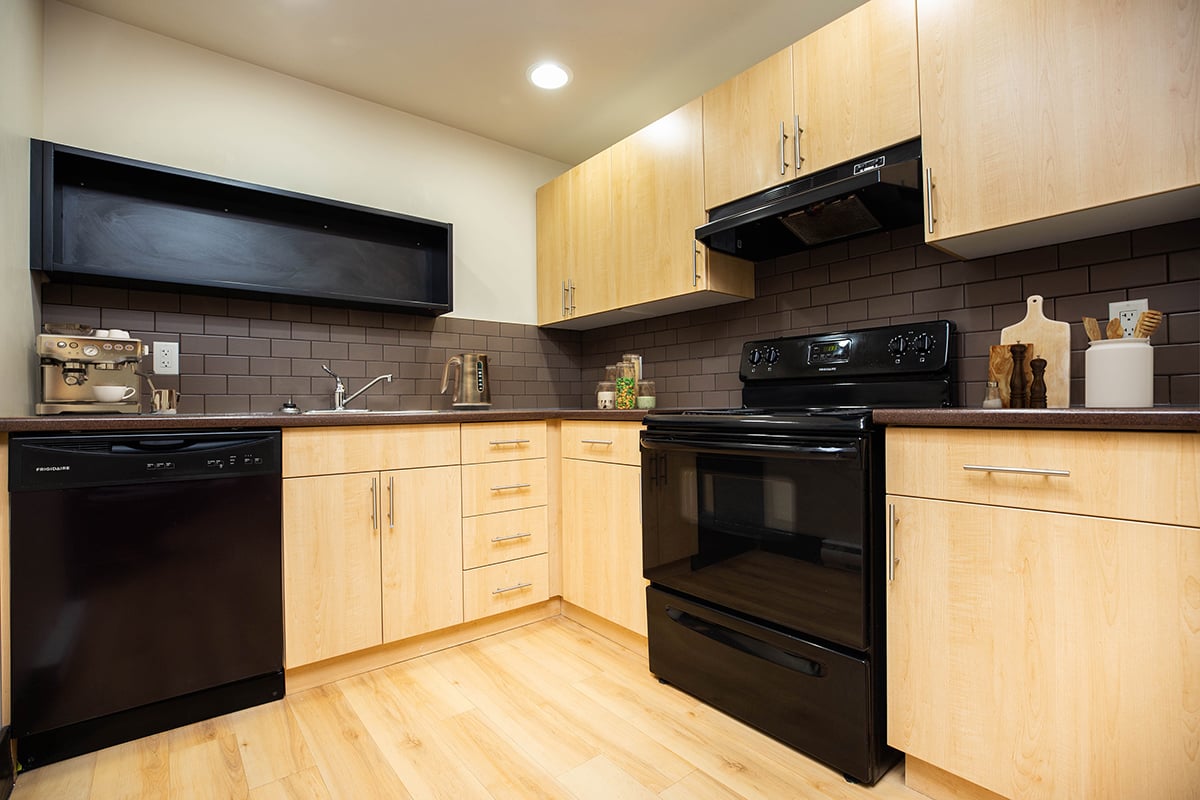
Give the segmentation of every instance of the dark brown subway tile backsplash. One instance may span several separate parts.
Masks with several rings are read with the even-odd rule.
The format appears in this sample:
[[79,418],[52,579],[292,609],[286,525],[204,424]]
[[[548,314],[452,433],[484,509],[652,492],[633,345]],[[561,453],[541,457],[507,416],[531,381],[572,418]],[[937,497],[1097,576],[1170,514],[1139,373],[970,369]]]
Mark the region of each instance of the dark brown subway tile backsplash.
[[630,352],[643,354],[646,377],[656,381],[660,407],[727,407],[740,405],[739,357],[744,340],[946,318],[957,324],[958,402],[975,406],[982,400],[989,346],[998,342],[1000,329],[1024,318],[1026,296],[1041,293],[1049,317],[1072,323],[1072,405],[1083,405],[1083,315],[1105,319],[1109,301],[1145,297],[1168,316],[1155,336],[1155,404],[1200,405],[1200,219],[963,262],[923,244],[920,227],[864,237],[757,264],[755,300],[582,332],[551,330],[529,325],[188,294],[52,283],[42,286],[42,320],[124,329],[143,340],[179,342],[181,349],[181,376],[154,378],[156,385],[180,389],[182,411],[231,414],[274,410],[291,397],[304,409],[330,406],[334,382],[320,368],[325,363],[344,378],[351,393],[377,374],[393,373],[394,381],[377,385],[352,405],[381,409],[448,409],[450,400],[439,392],[444,362],[456,352],[489,353],[493,406],[499,408],[592,407],[594,386],[605,365]]

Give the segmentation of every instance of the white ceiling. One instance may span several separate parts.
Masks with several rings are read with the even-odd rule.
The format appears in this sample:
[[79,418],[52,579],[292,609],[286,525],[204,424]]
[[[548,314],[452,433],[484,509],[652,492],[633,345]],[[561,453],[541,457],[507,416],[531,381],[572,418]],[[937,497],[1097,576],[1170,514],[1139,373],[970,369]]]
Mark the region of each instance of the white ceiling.
[[[571,164],[578,163],[863,2],[855,0],[200,0],[63,0],[69,4],[185,42]],[[540,59],[557,59],[573,70],[573,81],[558,93],[535,89],[525,79],[527,67]]]

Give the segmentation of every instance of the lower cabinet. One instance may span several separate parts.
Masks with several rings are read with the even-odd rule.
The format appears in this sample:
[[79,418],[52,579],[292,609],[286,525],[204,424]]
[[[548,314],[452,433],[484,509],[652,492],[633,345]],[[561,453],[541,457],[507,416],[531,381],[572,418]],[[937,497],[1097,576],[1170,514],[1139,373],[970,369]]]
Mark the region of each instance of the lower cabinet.
[[647,633],[645,587],[642,571],[640,454],[638,448],[640,424],[624,422],[566,421],[562,422],[562,599],[643,636]]
[[286,667],[292,668],[463,622],[463,602],[461,578],[460,466],[442,467],[289,478],[284,480],[284,557],[286,628]]
[[[1200,434],[888,429],[889,578],[888,585],[888,743],[907,754],[906,784],[933,798],[1053,798],[1193,800],[1200,786],[1200,509],[1195,475],[1200,467]],[[1116,470],[1121,454],[1137,467]]]

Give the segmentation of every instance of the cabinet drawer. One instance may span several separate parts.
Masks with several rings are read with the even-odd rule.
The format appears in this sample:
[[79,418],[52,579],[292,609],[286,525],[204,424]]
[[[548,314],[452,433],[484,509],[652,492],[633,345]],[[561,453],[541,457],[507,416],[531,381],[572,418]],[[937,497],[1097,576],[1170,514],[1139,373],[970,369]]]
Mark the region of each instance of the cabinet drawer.
[[454,424],[414,425],[387,426],[366,425],[349,427],[289,429],[283,433],[283,477],[289,477],[398,469],[459,464],[460,440],[459,426]]
[[1200,434],[1112,431],[989,430],[972,429],[890,428],[887,432],[887,492],[894,494],[1188,526],[1200,526],[1200,485],[1194,478],[1200,471]]
[[466,518],[463,522],[463,567],[468,569],[515,559],[546,552],[548,536],[547,511],[545,506]]
[[637,422],[607,421],[577,421],[568,420],[561,423],[562,457],[640,466],[639,438],[641,424]]
[[462,460],[464,464],[535,458],[544,458],[546,454],[546,425],[543,421],[464,424],[461,429],[462,441]]
[[465,571],[463,575],[465,619],[469,621],[528,605],[548,600],[548,558],[545,553],[516,560]]
[[462,468],[463,490],[463,516],[472,516],[544,505],[547,501],[547,475],[545,459],[526,460],[467,465]]

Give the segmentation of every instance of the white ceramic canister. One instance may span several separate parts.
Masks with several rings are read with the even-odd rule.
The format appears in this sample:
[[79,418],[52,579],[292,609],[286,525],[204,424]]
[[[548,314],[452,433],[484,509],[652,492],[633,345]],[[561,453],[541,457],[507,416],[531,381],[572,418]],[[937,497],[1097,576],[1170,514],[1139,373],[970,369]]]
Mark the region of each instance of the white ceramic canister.
[[1153,351],[1147,338],[1126,338],[1091,341],[1085,354],[1085,406],[1089,408],[1145,408],[1153,406]]

